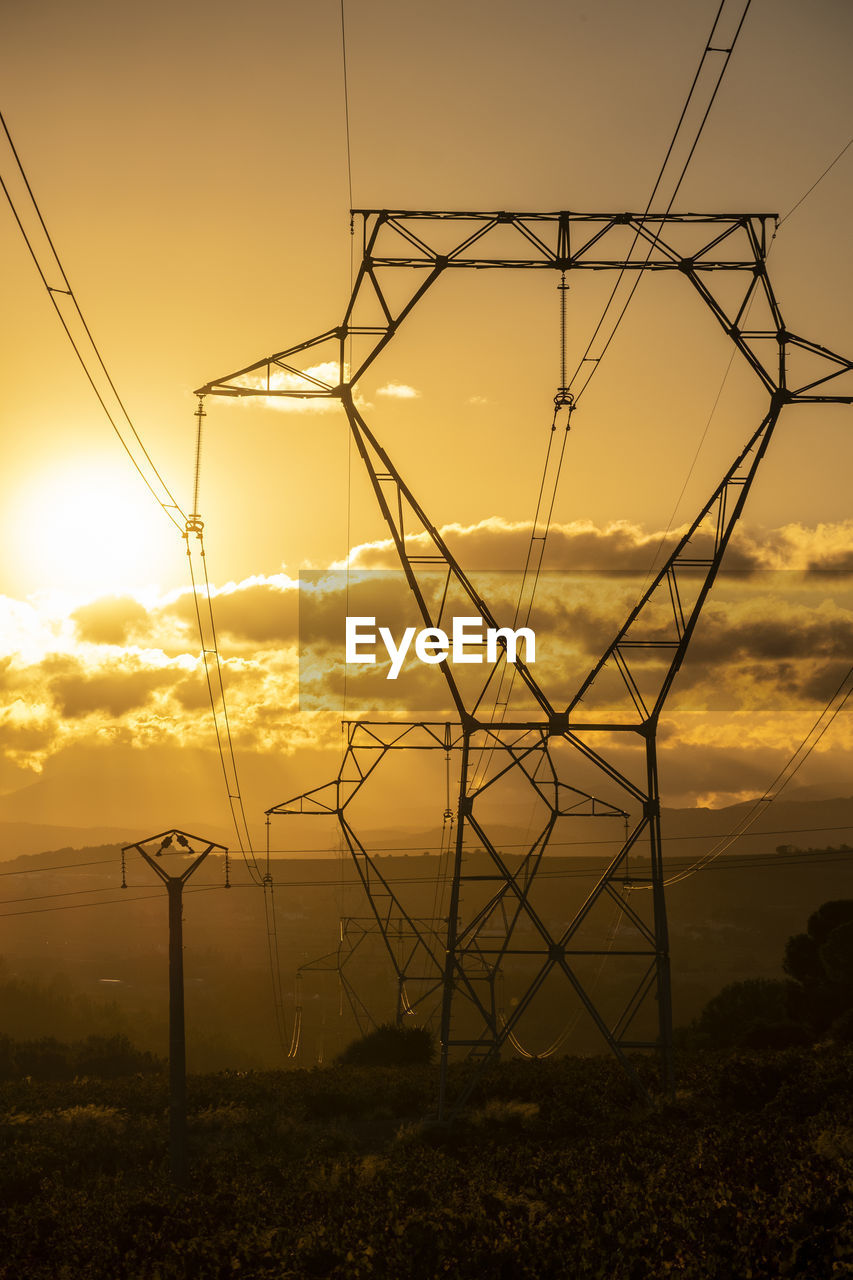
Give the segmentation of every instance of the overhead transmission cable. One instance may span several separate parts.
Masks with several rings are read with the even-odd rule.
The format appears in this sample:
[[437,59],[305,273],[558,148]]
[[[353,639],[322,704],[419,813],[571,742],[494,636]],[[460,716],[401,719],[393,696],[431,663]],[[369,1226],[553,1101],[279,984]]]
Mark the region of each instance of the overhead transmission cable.
[[[115,385],[70,284],[4,118],[0,112],[0,122],[25,193],[25,212],[20,211],[7,182],[0,175],[0,182],[14,218],[62,326],[103,411],[130,460],[157,503],[186,540],[202,652],[218,746],[238,842],[247,865],[259,884],[267,881],[260,876],[248,832],[227,713],[220,658],[213,619],[211,596],[202,537],[203,525],[198,515],[198,500],[203,410],[201,397],[196,415],[198,421],[194,481],[194,509],[191,516],[186,516],[148,452]],[[206,643],[196,579],[192,569],[190,533],[197,537],[204,566],[205,596],[208,608],[210,643]],[[220,730],[211,667],[211,660],[225,724],[224,733]],[[43,241],[41,254],[37,249],[27,223],[39,230]],[[267,902],[268,942],[275,937],[275,923],[269,924],[271,907]],[[68,298],[72,312],[68,318],[60,305],[60,298]],[[281,982],[276,980],[277,965],[273,965],[273,986],[280,991]]]
[[[115,855],[110,858],[48,866],[17,868],[0,872],[0,877],[19,878],[36,874],[46,874],[91,867],[120,864],[121,856]],[[769,828],[757,833],[764,836],[828,833],[852,830],[851,823],[818,826]],[[564,848],[591,848],[599,846],[612,847],[619,842],[612,839],[576,839],[549,842],[549,850]],[[717,833],[690,833],[662,836],[662,844],[672,844],[699,840],[728,838],[729,832]],[[274,882],[275,888],[313,887],[330,889],[335,887],[333,880],[288,880],[277,878]],[[421,853],[425,856],[441,856],[440,851],[435,855],[423,849],[422,845],[386,846],[380,851],[384,855]],[[329,846],[320,848],[270,850],[270,856],[277,853],[291,855],[302,854],[311,855],[313,859],[319,854],[337,854],[337,848]],[[393,883],[434,883],[432,875],[393,877]],[[528,848],[527,842],[503,842],[502,847],[508,850]],[[255,881],[233,882],[232,887],[255,888]],[[361,880],[351,880],[346,884],[358,885]]]
[[[4,118],[0,112],[0,123],[26,195],[26,210],[19,209],[5,180],[0,175],[0,183],[19,229],[62,326],[100,405],[131,462],[158,504],[189,544],[187,530],[189,521],[151,457],[118,391],[71,286]],[[190,570],[203,656],[210,689],[209,656],[214,656],[223,709],[225,705],[219,656],[213,624],[211,597],[205,562],[205,595],[210,615],[210,632],[214,638],[212,647],[206,644],[199,605],[198,591],[190,557]],[[197,413],[199,425],[196,444],[193,519],[197,520],[201,440],[201,420],[204,412],[201,404]],[[26,224],[34,222],[41,233],[43,252],[39,253]],[[68,298],[72,311],[71,318],[66,317],[60,305],[59,298]],[[228,775],[222,740],[217,722],[217,738],[224,769]],[[233,765],[233,751],[226,719],[226,741]],[[235,822],[242,849],[245,841],[235,818]],[[72,321],[76,318],[79,333],[72,332]],[[197,534],[201,543],[201,524],[198,520]],[[234,789],[229,784],[229,798]],[[50,283],[55,278],[62,284]]]
[[[201,402],[196,413],[198,420],[194,476],[193,515],[186,516],[151,457],[116,387],[72,289],[4,118],[0,112],[0,123],[26,194],[27,210],[23,212],[19,209],[5,180],[0,175],[0,183],[19,229],[62,326],[102,408],[127,455],[154,498],[189,545],[188,528],[194,520],[204,565],[205,600],[208,605],[210,645],[206,644],[199,604],[199,591],[190,561],[190,571],[204,660],[210,688],[208,657],[214,658],[226,727],[224,742],[217,723],[217,737],[227,778],[228,772],[224,752],[227,748],[234,776],[235,766],[222,684],[220,660],[213,622],[211,595],[202,540],[202,525],[197,516],[201,450],[201,421],[205,413]],[[69,300],[80,331],[76,336],[58,301],[62,296]],[[41,232],[46,251],[40,255],[26,224],[34,220]],[[239,808],[242,818],[242,833],[237,817],[234,823],[244,852],[246,825],[240,799]],[[58,278],[62,286],[50,282],[52,278]],[[234,788],[229,785],[229,798]]]
[[[733,349],[730,355],[714,400],[679,493],[648,570],[643,585],[643,591],[654,571],[660,554],[672,529],[680,505],[694,471],[733,366],[737,350]],[[765,262],[769,259],[781,228],[811,195],[834,167],[853,145],[852,137],[824,169],[820,175],[777,222],[764,257]],[[745,325],[758,295],[754,293],[744,312],[743,323]]]
[[[668,148],[627,255],[629,260],[637,244],[656,196],[662,184],[707,58],[714,53],[725,54],[699,124],[663,214],[664,220],[670,213],[702,134],[751,3],[747,0],[728,48],[718,48],[712,43],[728,0],[721,0],[708,38]],[[645,257],[640,264],[628,294],[617,315],[598,355],[591,355],[596,339],[604,327],[628,267],[621,267],[586,349],[566,387],[564,370],[562,375],[561,390],[569,405],[569,420],[566,424],[566,433],[569,429],[571,410],[576,407],[606,354],[635,294],[655,247],[656,232],[652,234]],[[527,616],[529,620],[544,554],[544,546],[550,526],[550,519],[562,466],[562,452],[554,480],[554,497],[551,501],[548,520],[543,534]],[[565,346],[565,324],[563,320],[562,342]],[[578,390],[573,390],[579,378],[582,382]],[[584,363],[591,366],[584,377]],[[662,219],[658,224],[658,232],[665,224]]]
[[[199,513],[200,467],[204,417],[203,396],[199,396],[196,413],[197,431],[195,460],[193,510],[186,523],[185,538],[205,675],[218,752],[235,833],[244,862],[254,884],[263,888],[266,938],[275,1024],[280,1044],[286,1055],[288,1047],[273,880],[269,864],[269,822],[267,822],[267,854],[265,871],[260,871],[246,815],[229,717],[203,537],[204,525]],[[193,539],[196,543],[203,574],[205,610],[201,604],[201,596],[193,563]]]
[[[19,877],[114,864],[122,862],[120,856],[114,855],[108,858],[61,864],[57,866],[41,866],[10,869],[0,872],[0,877]],[[764,829],[760,834],[765,836],[825,833],[851,830],[851,825],[833,825]],[[549,849],[576,847],[613,846],[614,840],[595,839],[591,840],[577,839],[549,842]],[[665,844],[702,839],[717,839],[729,835],[725,833],[696,834],[689,833],[680,835],[663,835],[661,841]],[[337,854],[337,847],[269,850],[270,855],[278,853],[291,855],[304,854],[314,857],[318,854]],[[332,882],[320,880],[310,881],[276,879],[274,887],[331,887]],[[386,846],[380,851],[384,854],[409,854],[421,852],[427,856],[432,856],[419,845]],[[432,882],[433,877],[403,877],[406,882]],[[507,849],[527,848],[526,842],[515,844],[506,841],[502,846]],[[254,880],[245,884],[235,883],[232,887],[254,887]],[[355,880],[347,883],[357,884],[361,882]],[[24,858],[31,855],[18,855]]]
[[352,211],[353,203],[353,195],[350,127],[347,52],[345,13],[345,0],[340,0],[340,10],[343,80],[345,120],[345,130],[349,203],[350,211]]
[[[547,1048],[537,1053],[526,1048],[511,1028],[507,1030],[507,1039],[518,1056],[526,1060],[542,1060],[552,1057],[573,1034],[581,1016],[582,1008],[577,1008],[570,1019]],[[586,988],[589,995],[593,995],[599,984],[605,963],[613,951],[623,908],[621,902],[617,902],[615,914],[605,937],[605,949],[601,952],[597,968]],[[502,1028],[507,1029],[508,1020],[501,1011],[499,1018]]]
[[[745,0],[739,21],[728,46],[718,47],[713,42],[729,0],[721,0],[717,13],[673,135],[638,227],[635,231],[628,254],[629,259],[642,234],[653,203],[661,188],[672,156],[707,60],[714,54],[723,54],[724,58],[717,72],[702,116],[665,208],[663,218],[669,215],[702,135],[750,7],[752,0]],[[576,369],[569,381],[568,388],[577,404],[599,367],[627,311],[654,250],[656,233],[652,233],[645,257],[640,263],[627,297],[618,312],[598,355],[591,355],[596,340],[608,321],[608,314],[614,306],[619,288],[628,268],[621,268],[592,336]],[[584,364],[592,365],[586,372],[583,368]],[[581,385],[574,390],[579,379]],[[660,221],[658,231],[664,224]]]
[[[812,866],[849,862],[852,851],[848,848],[828,848],[815,851],[802,850],[789,854],[742,854],[720,864],[718,854],[708,865],[729,872],[739,872],[772,867],[776,869],[797,866]],[[25,915],[128,903],[160,897],[157,893],[129,898],[124,894],[119,898],[0,913],[6,918]],[[593,878],[597,872],[582,866],[578,869],[538,870],[537,879],[558,881]],[[305,880],[275,880],[275,888],[329,889],[329,882]],[[435,876],[388,877],[388,884],[419,884],[431,886],[435,884]],[[0,900],[0,907],[65,896],[61,894],[39,895],[27,898]],[[679,879],[706,867],[692,863],[676,872]],[[219,885],[203,885],[186,888],[185,892],[219,891]],[[109,889],[90,888],[73,891],[74,896],[89,894],[96,895]],[[256,889],[254,882],[231,882],[232,889]],[[631,887],[635,893],[647,887],[635,882]],[[360,880],[354,879],[345,883],[354,887],[362,885]],[[701,837],[690,836],[675,838],[695,840]],[[824,828],[806,828],[809,833]],[[133,884],[132,889],[147,887]],[[676,883],[675,876],[666,883]],[[844,827],[828,830],[850,830]],[[762,836],[772,834],[762,830]],[[791,834],[786,830],[778,834]]]
[[853,137],[851,137],[830,163],[826,167],[815,181],[778,222],[773,238],[774,240],[780,228],[806,200],[853,145]]
[[[606,325],[628,267],[621,268],[583,355],[570,379],[566,379],[566,284],[564,272],[560,285],[560,387],[555,399],[555,405],[528,548],[515,608],[513,627],[517,628],[522,615],[526,626],[530,621],[561,476],[572,413],[601,363],[632,300],[656,245],[653,234],[644,259],[639,264],[634,281],[598,356],[591,355],[596,340]],[[729,0],[721,0],[678,120],[628,252],[629,259],[639,240],[647,218],[664,180],[708,59],[713,54],[724,54],[698,125],[688,145],[687,154],[672,188],[663,218],[670,213],[702,135],[752,1],[745,0],[735,31],[727,47],[716,47],[714,41]],[[495,698],[495,716],[502,722],[509,705],[515,674],[514,669],[502,672]],[[558,411],[563,407],[568,410],[559,451],[553,450]],[[482,774],[489,765],[482,752],[477,762],[477,773]]]
[[851,666],[835,691],[803,739],[780,771],[738,825],[710,851],[692,865],[666,880],[665,885],[677,883],[705,868],[724,852],[749,829],[776,799],[794,778],[853,694],[853,666]]
[[[230,725],[216,628],[201,523],[194,516],[189,522],[186,536],[188,563],[198,630],[202,648],[202,657],[218,752],[235,833],[242,856],[252,878],[259,885],[263,883],[263,877],[254,850],[245,810]],[[202,577],[198,580],[193,563],[191,536],[197,540]]]
[[[6,181],[0,175],[0,184],[46,292],[88,381],[125,452],[152,495],[176,528],[183,533],[184,513],[149,454],[111,377],[73,290],[49,232],[4,118],[0,112],[0,124],[25,191],[24,208],[19,208]],[[26,228],[33,225],[33,217],[44,242],[41,255],[37,250],[32,232]],[[63,309],[60,299],[68,299],[69,315]]]
[[[345,0],[340,0],[341,57],[346,153],[350,240],[349,255],[349,293],[352,298],[355,276],[355,234],[349,94],[348,59],[345,12]],[[352,474],[353,434],[348,417],[346,423],[346,546],[345,569],[345,616],[350,612],[351,570],[350,562],[352,538]],[[345,662],[343,669],[342,691],[341,746],[341,770],[343,768],[349,746],[347,726],[348,706],[348,666]],[[342,920],[344,915],[346,850],[343,829],[339,827],[337,848],[339,876],[338,897],[339,914]],[[302,1022],[301,996],[294,1003],[294,1030],[288,1057],[295,1058],[298,1053]],[[352,363],[353,338],[351,331],[348,336],[349,369],[341,369],[341,379],[348,378]]]
[[[663,183],[692,101],[697,91],[706,61],[713,53],[723,53],[725,57],[718,71],[698,126],[689,145],[687,154],[672,189],[663,217],[668,216],[680,189],[706,124],[752,1],[745,0],[735,32],[727,49],[715,47],[713,42],[728,0],[721,0],[708,38],[663,161],[628,251],[628,259],[633,253],[655,199]],[[653,238],[645,257],[640,263],[630,291],[611,328],[599,356],[590,356],[596,340],[606,323],[628,267],[622,267],[578,366],[567,383],[565,375],[565,281],[561,281],[561,386],[555,401],[566,403],[569,410],[569,417],[602,361],[624,317],[650,259],[655,243]],[[537,506],[537,518],[544,505],[548,509],[542,532],[536,537],[540,544],[540,551],[535,564],[533,590],[524,616],[529,620],[544,553],[544,546],[550,527],[565,449],[565,435],[557,466],[551,483],[549,499],[543,503],[544,489],[555,425],[552,426]],[[593,364],[575,391],[585,363]],[[520,593],[516,620],[517,624],[522,598]],[[532,557],[528,555],[527,575]]]
[[[151,457],[118,391],[71,286],[4,118],[0,112],[0,123],[26,194],[27,211],[21,212],[6,181],[0,175],[0,182],[16,222],[57,315],[99,403],[132,464],[161,508],[187,541],[189,551],[188,525],[196,521],[195,529],[201,545],[201,523],[198,519],[198,498],[200,465],[202,404],[197,411],[198,425],[194,477],[193,516],[186,516]],[[204,662],[210,689],[209,656],[214,659],[226,723],[224,742],[217,723],[217,738],[227,778],[226,746],[232,766],[232,779],[235,768],[221,678],[220,658],[213,625],[211,596],[205,562],[205,597],[210,615],[210,633],[213,638],[212,646],[206,644],[199,607],[198,590],[190,558],[190,569]],[[34,220],[41,233],[45,252],[39,253],[26,224]],[[76,336],[58,301],[62,298],[68,298],[79,332]],[[246,823],[242,814],[242,833],[237,816],[235,826],[244,855]],[[52,278],[60,280],[62,285],[50,283]],[[229,796],[232,800],[233,785],[229,785]]]
[[[740,823],[719,841],[709,853],[665,881],[665,885],[675,884],[710,865],[744,834],[778,797],[798,771],[853,693],[853,686],[845,691],[845,687],[853,674],[852,667],[806,736],[784,766]],[[661,552],[674,523],[678,509],[694,470],[721,398],[733,364],[736,352],[732,351],[715,398],[679,494],[646,575],[644,587],[653,573]],[[764,261],[770,256],[782,225],[798,210],[853,145],[852,137],[803,194],[777,222]],[[746,307],[744,321],[748,318],[755,300],[755,294]],[[839,704],[832,709],[837,698]]]

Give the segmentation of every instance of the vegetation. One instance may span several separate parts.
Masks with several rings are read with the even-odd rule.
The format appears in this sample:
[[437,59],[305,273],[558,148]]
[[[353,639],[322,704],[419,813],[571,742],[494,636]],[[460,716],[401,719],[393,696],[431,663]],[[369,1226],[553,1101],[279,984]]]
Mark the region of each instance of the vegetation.
[[[132,1047],[114,1008],[78,999],[71,988],[0,974],[0,995],[14,1039],[0,1038],[0,1235],[0,1280],[187,1280],[394,1277],[469,1280],[657,1280],[661,1277],[823,1280],[853,1272],[853,902],[824,904],[784,948],[784,980],[731,983],[708,1003],[682,1038],[675,1099],[656,1093],[656,1064],[640,1056],[634,1063],[652,1098],[640,1104],[618,1064],[606,1057],[502,1063],[480,1079],[464,1115],[449,1129],[426,1120],[438,1094],[431,1041],[388,1026],[346,1048],[334,1068],[279,1072],[235,1071],[189,1077],[190,1189],[178,1192],[168,1180],[168,1084],[161,1060]],[[197,1005],[220,987],[206,968]],[[459,1093],[466,1071],[462,1064],[451,1070],[450,1097]]]
[[365,1036],[352,1042],[338,1057],[337,1062],[341,1065],[364,1066],[404,1066],[430,1063],[435,1055],[435,1038],[428,1029],[419,1027],[406,1027],[388,1023],[379,1026]]
[[162,1073],[166,1064],[151,1053],[135,1048],[125,1035],[103,1036],[93,1035],[80,1042],[64,1043],[50,1036],[26,1041],[16,1041],[0,1034],[0,1080],[32,1079],[56,1081],[92,1076],[108,1079],[137,1074]]
[[853,1037],[853,899],[827,901],[809,917],[806,932],[788,938],[781,965],[789,980],[749,979],[729,984],[708,1002],[697,1019],[682,1034],[682,1042],[697,1047],[728,1048],[739,1046],[753,1048],[779,1048],[811,1042],[824,1035],[849,1042]]
[[[348,1068],[190,1077],[191,1187],[183,1192],[170,1187],[165,1165],[168,1121],[165,1079],[156,1075],[108,1081],[0,1084],[0,1134],[8,1156],[0,1167],[1,1278],[37,1280],[212,1280],[227,1276],[300,1280],[306,1277],[486,1280],[654,1280],[669,1275],[695,1280],[721,1276],[819,1278],[848,1274],[853,1266],[853,1048],[839,1046],[764,1053],[708,1053],[682,1058],[677,1098],[639,1105],[617,1063],[607,1058],[502,1063],[481,1080],[463,1119],[448,1131],[422,1119],[436,1096],[434,1068]],[[655,1064],[638,1057],[636,1067],[653,1088]],[[452,1072],[451,1091],[459,1090],[465,1067]]]
[[792,1005],[795,1015],[818,1034],[826,1031],[853,1009],[853,899],[827,901],[808,918],[806,932],[790,938],[785,949],[783,967],[793,980]]

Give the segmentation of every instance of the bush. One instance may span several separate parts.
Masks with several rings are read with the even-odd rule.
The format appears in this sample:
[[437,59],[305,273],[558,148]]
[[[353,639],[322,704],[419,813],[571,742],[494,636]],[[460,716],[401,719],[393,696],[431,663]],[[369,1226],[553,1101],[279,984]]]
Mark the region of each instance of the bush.
[[717,1095],[724,1104],[739,1112],[759,1111],[778,1094],[785,1073],[779,1063],[734,1055],[723,1064],[717,1083]]
[[157,1073],[163,1071],[164,1063],[151,1053],[136,1049],[125,1035],[103,1036],[93,1035],[80,1042],[64,1043],[53,1037],[16,1041],[6,1036],[0,1036],[0,1080],[28,1078],[54,1082],[71,1080],[76,1076],[89,1076],[104,1079],[113,1079],[132,1075]]
[[813,1038],[806,1027],[799,1023],[787,1019],[779,1021],[756,1021],[741,1037],[739,1043],[741,1047],[756,1050],[777,1050],[812,1044]]
[[825,901],[808,919],[806,933],[794,935],[787,942],[783,959],[783,970],[796,980],[797,987],[789,1007],[792,1017],[810,1026],[818,1034],[824,1033],[847,1011],[853,1008],[853,899]]
[[789,983],[767,979],[750,979],[726,985],[704,1008],[690,1030],[694,1043],[706,1044],[714,1048],[731,1048],[744,1043],[759,1027],[789,1022]]
[[52,1037],[42,1037],[36,1040],[22,1041],[16,1046],[15,1057],[15,1074],[20,1077],[30,1077],[47,1081],[59,1081],[72,1079],[74,1072],[70,1059],[69,1047]]
[[125,1035],[103,1036],[94,1035],[70,1048],[76,1074],[109,1079],[141,1073],[146,1074],[163,1071],[164,1063],[150,1052],[138,1050]]
[[832,1040],[837,1043],[848,1044],[853,1043],[853,1009],[848,1009],[835,1020],[831,1025],[829,1031]]
[[336,1060],[339,1065],[354,1066],[401,1066],[427,1064],[432,1061],[435,1050],[434,1036],[427,1028],[409,1027],[399,1027],[393,1024],[383,1024],[364,1037],[351,1043]]

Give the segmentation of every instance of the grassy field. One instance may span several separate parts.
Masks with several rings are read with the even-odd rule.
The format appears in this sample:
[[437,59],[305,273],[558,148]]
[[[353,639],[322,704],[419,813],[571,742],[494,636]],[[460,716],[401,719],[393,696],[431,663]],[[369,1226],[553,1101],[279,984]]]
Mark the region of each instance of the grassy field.
[[[3,1154],[0,1178],[0,1276],[16,1280],[204,1280],[215,1277],[353,1277],[575,1280],[635,1280],[672,1276],[741,1280],[783,1276],[821,1280],[853,1273],[853,1048],[829,1047],[683,1058],[675,1101],[639,1105],[617,1065],[607,1058],[505,1063],[482,1079],[462,1120],[447,1130],[423,1121],[435,1097],[435,1070],[346,1068],[192,1077],[189,1090],[191,1179],[187,1190],[174,1190],[167,1177],[167,1086],[162,1076],[57,1083],[19,1082],[0,1085]],[[638,1063],[651,1080],[651,1063]]]

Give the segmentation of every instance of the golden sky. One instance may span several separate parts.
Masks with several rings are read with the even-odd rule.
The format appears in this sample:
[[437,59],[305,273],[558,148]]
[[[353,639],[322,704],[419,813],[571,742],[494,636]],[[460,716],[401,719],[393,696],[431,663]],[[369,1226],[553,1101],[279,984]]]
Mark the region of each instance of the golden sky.
[[[164,5],[157,0],[134,10],[84,0],[9,7],[0,48],[1,107],[78,300],[150,453],[187,509],[192,489],[194,387],[340,322],[351,275],[339,2]],[[77,366],[6,205],[0,211],[3,268],[0,551],[0,819],[154,826],[225,820],[188,596],[185,546],[132,470]],[[528,3],[349,0],[346,7],[353,202],[357,207],[643,210],[717,9],[717,2]],[[661,739],[665,803],[723,803],[761,792],[805,732],[851,657],[850,585],[825,571],[851,568],[851,408],[794,408],[784,414],[731,552],[753,570],[815,570],[806,589],[779,577],[714,599],[681,679],[685,692]],[[294,594],[299,570],[343,563],[387,567],[382,531],[349,451],[341,409],[208,399],[200,504],[247,801],[253,814],[334,771],[342,701],[323,714],[298,709]],[[522,564],[559,374],[557,293],[551,273],[463,273],[439,281],[359,388],[361,409],[465,565],[513,570]],[[687,523],[763,413],[762,394],[737,361],[725,382],[729,344],[681,279],[646,279],[573,424],[550,548],[553,569],[645,570],[664,530]],[[845,0],[755,0],[676,204],[681,210],[790,212],[853,134],[853,11]],[[833,349],[853,355],[851,323],[853,148],[780,227],[769,268],[789,328]],[[615,631],[623,602],[601,589],[594,610],[543,592],[542,615],[552,617],[552,655],[592,656],[586,618],[612,604]],[[849,789],[850,731],[841,716],[799,779],[836,794]],[[582,353],[610,282],[580,272],[569,293],[568,350]],[[343,698],[331,669],[327,701]]]

